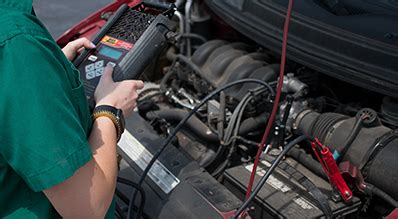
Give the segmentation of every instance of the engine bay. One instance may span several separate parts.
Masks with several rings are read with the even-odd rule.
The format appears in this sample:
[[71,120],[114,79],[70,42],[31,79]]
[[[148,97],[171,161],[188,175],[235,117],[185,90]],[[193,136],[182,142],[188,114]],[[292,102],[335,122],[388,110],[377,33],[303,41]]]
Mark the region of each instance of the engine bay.
[[[119,151],[121,155],[120,178],[115,197],[117,205],[117,216],[122,219],[131,215],[129,205],[133,206],[133,211],[142,218],[231,218],[247,198],[248,184],[264,130],[272,114],[279,77],[281,57],[280,51],[262,45],[228,24],[203,1],[177,1],[173,20],[178,26],[176,34],[162,54],[152,60],[141,77],[145,84],[139,95],[136,112],[127,121],[126,132],[119,143]],[[397,218],[398,198],[398,187],[395,183],[398,179],[398,131],[398,100],[374,90],[359,86],[310,67],[298,61],[300,57],[291,58],[288,48],[281,96],[276,116],[264,145],[254,177],[254,186],[258,185],[262,177],[269,173],[268,178],[245,210],[250,218]],[[140,189],[128,186],[129,182],[137,182],[153,156],[158,152],[162,144],[167,146],[149,171]],[[331,183],[334,179],[327,162],[334,162],[341,177],[336,181],[348,186],[341,195],[340,184]],[[293,145],[283,157],[280,153],[300,136],[311,136],[312,141],[302,141]],[[278,166],[271,170],[273,164],[280,154],[281,160]],[[330,152],[333,161],[327,160],[326,151]],[[138,191],[138,198],[131,199],[131,194]]]

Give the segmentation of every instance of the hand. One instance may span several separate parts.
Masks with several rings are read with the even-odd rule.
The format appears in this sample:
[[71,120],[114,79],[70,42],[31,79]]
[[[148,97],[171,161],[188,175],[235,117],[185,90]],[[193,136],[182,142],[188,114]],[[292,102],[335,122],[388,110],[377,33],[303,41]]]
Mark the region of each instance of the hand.
[[79,39],[69,42],[62,50],[66,57],[71,61],[74,59],[77,54],[85,48],[90,49],[92,49],[96,47],[91,41],[86,38],[79,38]]
[[109,105],[122,110],[125,118],[127,118],[133,111],[136,105],[136,101],[138,96],[137,91],[138,89],[142,89],[144,85],[142,81],[136,80],[127,80],[119,82],[114,82],[112,77],[113,71],[113,67],[107,65],[96,89],[94,96],[96,102],[96,106],[103,105]]

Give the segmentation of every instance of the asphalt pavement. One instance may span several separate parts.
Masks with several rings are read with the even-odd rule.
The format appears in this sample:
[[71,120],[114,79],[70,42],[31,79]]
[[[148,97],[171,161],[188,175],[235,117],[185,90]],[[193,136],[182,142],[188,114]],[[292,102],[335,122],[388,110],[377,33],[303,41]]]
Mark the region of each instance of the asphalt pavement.
[[55,39],[57,39],[63,33],[71,27],[92,13],[106,5],[112,2],[112,0],[33,0],[33,4],[36,14],[39,18],[44,24]]

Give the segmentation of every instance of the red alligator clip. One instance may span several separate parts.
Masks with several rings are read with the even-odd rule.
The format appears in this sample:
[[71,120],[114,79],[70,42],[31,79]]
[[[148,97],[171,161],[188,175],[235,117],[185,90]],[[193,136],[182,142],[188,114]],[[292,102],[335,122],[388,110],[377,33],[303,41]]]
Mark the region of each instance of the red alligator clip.
[[[351,201],[353,195],[351,190],[348,186],[344,180],[334,159],[330,151],[326,146],[322,145],[318,139],[316,137],[315,142],[311,142],[312,146],[312,148],[317,158],[321,164],[324,170],[327,175],[332,186],[337,190],[344,201],[347,202]],[[318,152],[316,148],[318,144],[321,148],[320,154],[318,154]]]

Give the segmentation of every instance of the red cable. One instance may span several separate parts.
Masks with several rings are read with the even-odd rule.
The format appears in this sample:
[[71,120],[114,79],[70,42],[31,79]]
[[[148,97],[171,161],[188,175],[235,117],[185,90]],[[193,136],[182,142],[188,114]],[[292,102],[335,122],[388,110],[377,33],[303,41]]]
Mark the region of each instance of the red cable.
[[[280,71],[276,94],[271,115],[269,119],[263,136],[258,149],[253,166],[249,182],[247,186],[246,199],[249,197],[252,191],[252,187],[253,185],[257,167],[259,160],[261,154],[265,145],[265,143],[268,137],[277,113],[279,105],[282,90],[284,73],[286,58],[287,42],[290,19],[294,0],[289,0],[287,12],[285,19],[283,34],[283,39],[281,56]],[[242,214],[243,215],[245,214],[245,210]]]

